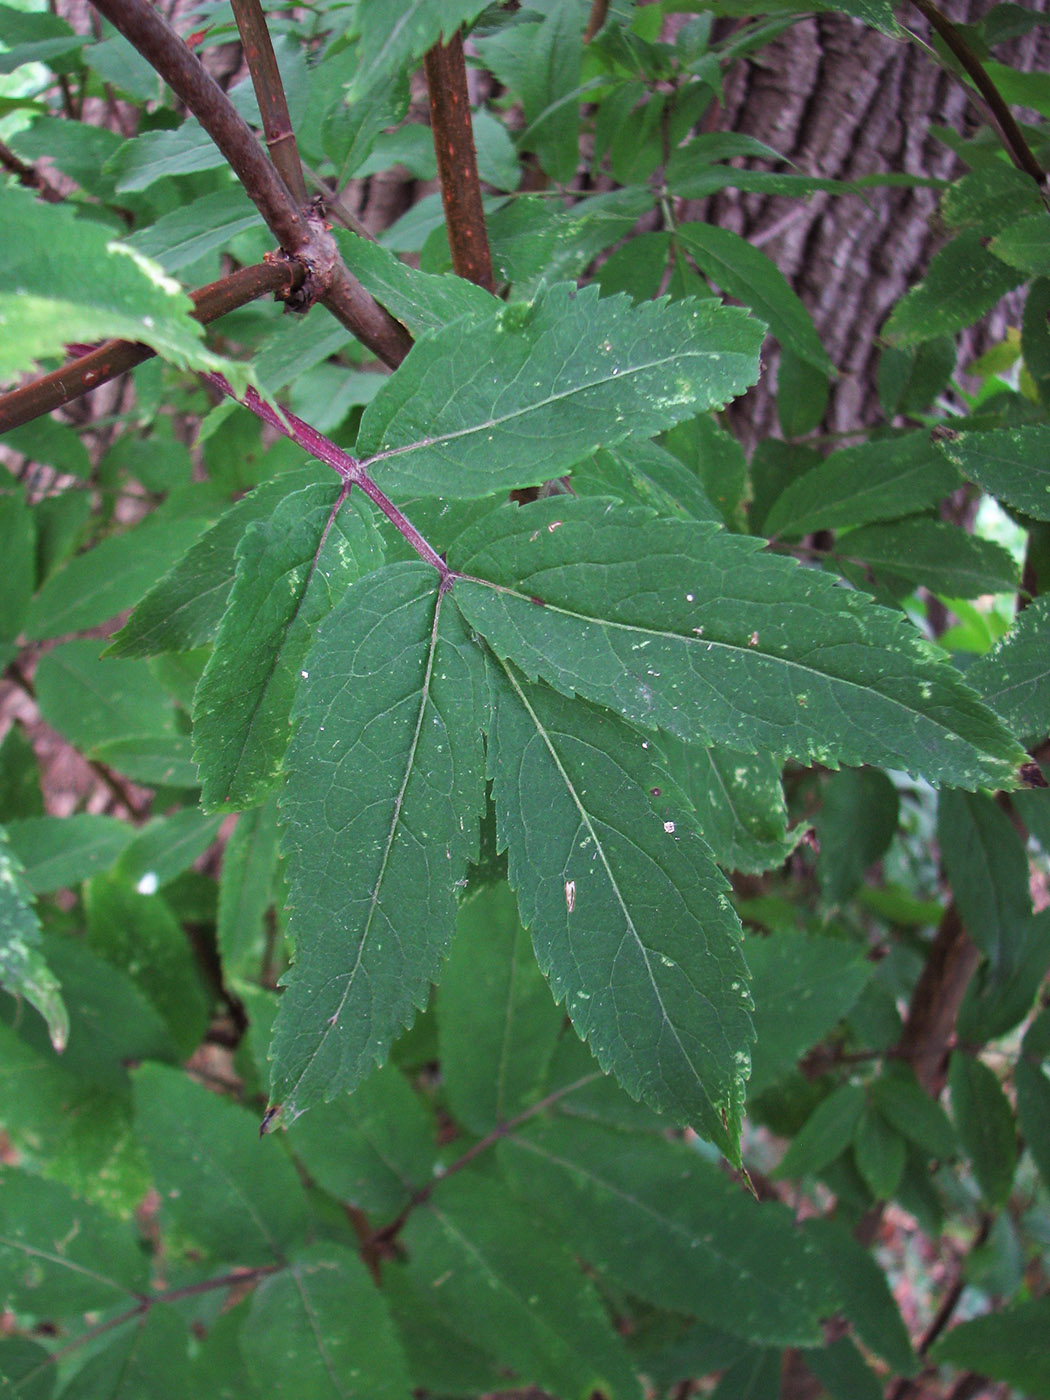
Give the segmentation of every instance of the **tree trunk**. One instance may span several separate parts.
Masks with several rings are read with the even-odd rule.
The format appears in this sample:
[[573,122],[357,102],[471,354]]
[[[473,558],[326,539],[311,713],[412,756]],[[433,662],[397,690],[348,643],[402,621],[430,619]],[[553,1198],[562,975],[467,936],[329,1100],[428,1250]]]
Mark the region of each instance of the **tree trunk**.
[[[930,133],[936,124],[967,134],[980,120],[964,87],[913,41],[892,39],[840,14],[806,18],[730,73],[716,128],[757,136],[794,163],[801,174],[844,179],[895,171],[942,179],[957,179],[965,170],[952,151]],[[729,192],[686,206],[682,217],[716,223],[748,237],[775,261],[807,306],[839,372],[824,425],[830,432],[849,432],[880,417],[875,388],[880,329],[897,298],[922,277],[935,250],[945,240],[933,221],[938,197],[935,189],[873,189],[863,196],[816,194],[807,201]],[[768,344],[764,382],[735,411],[735,425],[748,443],[777,433],[773,391],[777,353]],[[1045,68],[1050,57],[1050,34],[1037,29],[1011,46],[1004,59],[1024,69]],[[961,345],[962,363],[1018,318],[1007,302],[977,331],[964,334]],[[975,0],[957,0],[950,17],[963,23],[988,8]],[[925,21],[903,10],[901,17],[915,32],[925,34]]]

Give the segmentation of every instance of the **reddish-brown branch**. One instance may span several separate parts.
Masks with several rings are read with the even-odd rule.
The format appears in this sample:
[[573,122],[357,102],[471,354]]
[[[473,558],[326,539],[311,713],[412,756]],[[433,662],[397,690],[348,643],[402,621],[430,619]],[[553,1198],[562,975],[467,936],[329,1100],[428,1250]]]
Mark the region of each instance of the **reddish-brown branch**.
[[305,306],[318,299],[370,350],[391,367],[398,365],[411,346],[411,338],[403,326],[389,315],[348,272],[326,227],[298,206],[246,123],[197,58],[148,0],[94,0],[97,9],[132,43],[184,103],[216,143],[285,252],[301,260],[306,268]]
[[297,203],[302,207],[308,202],[308,196],[282,80],[273,48],[270,34],[259,0],[231,0],[245,56],[259,105],[267,147],[272,161]]
[[44,177],[35,167],[24,162],[4,142],[0,142],[0,165],[14,174],[21,184],[37,191],[42,199],[55,203],[62,202],[63,197]]
[[431,123],[453,267],[457,275],[493,292],[495,283],[484,216],[471,119],[462,38],[457,32],[447,45],[435,44],[425,56],[425,70],[429,94]]
[[897,1049],[898,1055],[910,1063],[920,1084],[935,1098],[940,1094],[946,1079],[948,1055],[958,1013],[967,987],[979,963],[981,955],[964,928],[954,900],[946,907],[912,996],[902,1036]]
[[[110,340],[64,364],[60,368],[0,397],[0,434],[62,406],[152,357],[155,353],[149,346],[123,340]],[[191,292],[195,318],[205,324],[266,294],[286,295],[293,291],[302,275],[302,268],[290,261],[275,257],[267,262],[240,270],[221,280]]]

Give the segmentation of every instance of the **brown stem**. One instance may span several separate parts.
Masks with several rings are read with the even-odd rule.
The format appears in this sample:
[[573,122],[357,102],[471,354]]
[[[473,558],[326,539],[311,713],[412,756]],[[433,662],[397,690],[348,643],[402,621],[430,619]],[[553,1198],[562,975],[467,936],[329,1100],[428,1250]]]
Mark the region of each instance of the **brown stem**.
[[393,368],[401,362],[412,343],[406,329],[379,306],[347,270],[326,227],[299,208],[253,134],[225,94],[188,47],[147,0],[94,0],[97,9],[132,43],[184,103],[216,143],[285,252],[303,261],[308,271],[303,308],[318,298],[372,352]]
[[424,63],[429,95],[431,124],[453,267],[457,275],[494,292],[495,286],[490,251],[485,223],[472,127],[462,40],[458,31],[446,45],[438,43],[427,52]]
[[916,8],[920,11],[973,82],[987,104],[999,128],[1004,145],[1016,166],[1042,185],[1046,177],[1046,173],[1035,158],[1009,108],[978,58],[957,28],[932,0],[911,0]]
[[[84,354],[72,359],[58,369],[0,397],[0,434],[62,406],[152,357],[155,352],[146,345],[122,340],[109,340]],[[302,279],[302,268],[291,261],[275,257],[269,261],[240,270],[221,280],[191,292],[195,318],[205,324],[268,293],[287,297]]]
[[0,141],[0,165],[13,173],[22,185],[36,190],[43,200],[54,203],[62,202],[63,197],[44,177],[36,168],[22,161],[4,142]]
[[259,0],[231,0],[244,53],[259,105],[267,146],[272,161],[298,205],[303,206],[309,201],[282,80],[267,24]]
[[910,1063],[920,1084],[933,1097],[939,1096],[946,1079],[947,1058],[958,1012],[968,985],[980,961],[980,953],[963,926],[956,904],[953,900],[945,909],[922,971],[914,989],[903,1032],[897,1050],[898,1055]]
[[583,38],[583,43],[588,43],[600,32],[607,18],[609,6],[609,0],[593,0]]

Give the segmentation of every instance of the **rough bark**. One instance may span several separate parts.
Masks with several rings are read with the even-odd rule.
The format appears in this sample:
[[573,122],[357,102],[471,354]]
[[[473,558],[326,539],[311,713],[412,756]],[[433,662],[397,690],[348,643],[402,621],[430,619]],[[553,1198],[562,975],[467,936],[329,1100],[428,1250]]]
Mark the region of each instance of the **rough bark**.
[[[732,69],[716,127],[754,135],[777,149],[803,173],[844,179],[893,170],[940,179],[957,178],[964,170],[954,154],[930,132],[938,124],[968,134],[979,121],[965,89],[912,41],[891,39],[841,15],[827,14],[803,20],[755,56]],[[729,192],[686,206],[682,216],[722,225],[746,236],[774,259],[806,304],[840,373],[824,425],[829,432],[845,432],[878,420],[875,382],[880,329],[895,301],[921,277],[944,236],[935,228],[936,192],[926,189],[873,189],[862,197],[818,194],[806,201]],[[770,374],[735,412],[736,426],[750,443],[777,432],[774,397],[776,352],[765,355]],[[1050,57],[1050,35],[1035,31],[1002,55],[1024,69],[1045,68]],[[1017,307],[1006,304],[960,343],[962,362],[1018,318]],[[975,0],[955,0],[950,17],[963,23],[988,8]],[[925,22],[903,10],[900,17],[919,34]]]

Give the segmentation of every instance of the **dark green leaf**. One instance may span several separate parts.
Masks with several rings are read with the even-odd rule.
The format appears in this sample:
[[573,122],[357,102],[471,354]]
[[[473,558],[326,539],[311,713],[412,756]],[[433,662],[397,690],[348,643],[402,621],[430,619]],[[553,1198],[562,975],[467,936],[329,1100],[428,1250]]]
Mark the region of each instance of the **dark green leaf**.
[[261,217],[238,183],[185,205],[181,205],[130,237],[127,243],[148,258],[153,258],[170,274],[196,262],[210,252],[224,248],[235,235],[260,224]]
[[57,1378],[55,1368],[50,1359],[50,1353],[42,1347],[26,1338],[11,1335],[0,1341],[0,1395],[7,1400],[51,1400]]
[[47,63],[57,58],[76,52],[85,42],[65,20],[52,13],[27,13],[9,6],[0,6],[0,40],[7,51],[0,55],[0,73],[9,74],[21,65],[31,63]]
[[188,1393],[190,1336],[186,1323],[174,1308],[154,1302],[149,1309],[130,1321],[116,1333],[87,1361],[61,1393],[61,1400],[182,1400]]
[[901,1180],[905,1166],[906,1150],[905,1141],[878,1111],[867,1105],[862,1112],[855,1127],[853,1147],[856,1166],[875,1200],[888,1200],[893,1196]]
[[834,762],[877,763],[964,785],[1007,782],[1023,753],[973,695],[900,618],[789,560],[760,554],[761,542],[688,522],[661,520],[594,501],[551,498],[524,508],[504,507],[465,535],[454,547],[455,595],[467,618],[498,654],[558,687],[614,708],[638,724],[663,727],[683,739]]
[[451,937],[455,920],[454,886],[477,847],[477,823],[482,797],[480,654],[431,568],[417,562],[391,566],[354,584],[320,630],[296,707],[297,730],[287,757],[290,779],[281,808],[289,866],[291,929],[297,953],[275,1027],[273,1096],[288,1123],[307,1106],[358,1084],[425,1000]]
[[216,169],[226,163],[225,157],[198,122],[191,117],[175,129],[152,130],[128,140],[110,160],[107,167],[108,172],[116,177],[116,188],[119,193],[133,193],[147,189],[158,181],[174,176]]
[[747,754],[727,749],[688,744],[667,737],[660,741],[670,769],[698,813],[701,829],[719,864],[726,869],[756,874],[782,864],[793,849],[805,828],[787,832],[787,814],[781,782],[781,766],[769,753]]
[[138,736],[132,738],[111,740],[95,746],[92,756],[136,782],[153,786],[195,788],[199,785],[198,769],[192,753],[192,739],[188,734],[169,734]]
[[752,1071],[748,1086],[749,1094],[756,1095],[789,1073],[802,1055],[847,1015],[872,974],[873,965],[864,959],[863,950],[851,943],[780,928],[770,935],[748,937],[743,951],[751,973],[756,1043],[752,1050]]
[[1028,1150],[1045,1184],[1050,1185],[1050,1079],[1042,1067],[1021,1058],[1015,1068],[1014,1079],[1020,1127]]
[[91,1309],[105,1309],[121,1303],[130,1304],[149,1287],[147,1261],[131,1225],[120,1226],[99,1208],[72,1196],[63,1186],[7,1166],[0,1173],[0,1293],[6,1306],[42,1317],[69,1317]]
[[347,232],[340,232],[337,239],[349,266],[367,287],[371,294],[417,337],[442,330],[450,322],[461,317],[489,320],[497,306],[492,295],[480,287],[453,276],[436,276],[410,267],[381,246]]
[[833,906],[845,903],[861,884],[868,869],[885,854],[896,832],[900,808],[898,792],[887,776],[878,769],[844,771],[831,776],[824,789],[824,800],[815,824],[819,842],[818,871],[824,896]]
[[617,448],[598,451],[592,458],[574,467],[571,486],[576,495],[614,497],[627,504],[643,506],[661,515],[696,520],[721,520],[719,514],[695,474],[670,452],[651,442],[626,442]]
[[941,450],[963,475],[1006,503],[1037,519],[1050,521],[1050,425],[1033,424],[1028,426],[959,434],[939,441]]
[[15,489],[9,494],[0,494],[0,556],[4,561],[5,576],[3,589],[0,593],[0,641],[13,641],[23,629],[36,577],[36,532],[34,515],[27,506],[22,489]]
[[330,1241],[299,1248],[281,1272],[263,1281],[255,1291],[250,1316],[241,1331],[241,1344],[250,1372],[264,1395],[296,1395],[301,1400],[407,1400],[410,1384],[404,1357],[383,1298],[357,1254]]
[[816,1243],[830,1272],[844,1311],[863,1343],[881,1357],[899,1374],[907,1376],[915,1373],[917,1364],[909,1335],[884,1273],[867,1250],[859,1243],[841,1221],[825,1217],[806,1220],[804,1227],[807,1236]]
[[817,428],[825,415],[829,399],[828,372],[790,350],[782,347],[777,378],[777,413],[782,432],[788,438],[804,436]]
[[1050,274],[1050,222],[1045,211],[1031,214],[1005,228],[989,245],[990,251],[1003,262],[1032,276],[1045,276]]
[[225,849],[219,886],[217,940],[223,968],[227,977],[251,979],[258,977],[263,969],[267,939],[265,916],[272,901],[277,859],[277,805],[274,799],[241,815]]
[[166,885],[188,868],[210,848],[218,836],[222,818],[206,816],[195,808],[186,808],[175,812],[169,817],[154,818],[136,833],[134,839],[121,854],[116,865],[116,873],[128,883],[136,885],[144,893],[149,894]]
[[149,1158],[165,1214],[170,1214],[182,1231],[216,1258],[246,1266],[279,1262],[286,1248],[302,1234],[306,1219],[305,1199],[297,1173],[277,1139],[260,1140],[257,1116],[193,1082],[183,1072],[147,1064],[134,1073],[136,1130]]
[[346,502],[339,485],[309,487],[282,501],[269,521],[251,524],[237,550],[238,568],[229,606],[194,700],[194,754],[203,782],[202,802],[208,810],[236,810],[255,804],[277,781],[289,736],[289,715],[300,680],[308,678],[301,666],[320,622],[352,581],[376,567],[383,559],[379,540],[369,520]]
[[1025,1395],[1042,1400],[1050,1396],[1050,1352],[1045,1344],[1050,1322],[1050,1294],[1036,1299],[1013,1304],[1002,1310],[959,1325],[940,1338],[932,1349],[931,1358],[939,1364],[945,1362],[1003,1381]]
[[794,538],[819,530],[857,526],[884,519],[893,519],[933,505],[959,485],[958,473],[947,464],[926,432],[877,440],[835,451],[825,461],[790,484],[771,507],[762,525],[764,534]]
[[288,494],[330,477],[329,470],[318,465],[287,474],[261,486],[232,507],[145,596],[110,645],[109,655],[131,657],[192,650],[210,641],[225,611],[235,576],[235,550],[250,523],[268,518]]
[[1016,1127],[1012,1110],[994,1073],[983,1062],[972,1056],[957,1051],[952,1053],[949,1069],[949,1085],[953,1113],[960,1139],[969,1158],[982,1193],[990,1206],[1004,1205],[1009,1195],[1017,1163]]
[[727,886],[656,753],[638,733],[607,713],[523,681],[507,666],[490,667],[495,721],[489,756],[502,846],[509,846],[511,884],[516,888],[523,922],[531,931],[541,969],[604,1069],[612,1071],[630,1094],[699,1127],[735,1159],[751,1035],[746,974],[739,943],[739,927],[726,895]]
[[1032,916],[1027,860],[1022,842],[1005,814],[987,795],[946,791],[940,797],[938,832],[942,858],[963,921],[971,937],[996,967],[1015,968],[1023,936]]
[[1009,552],[994,542],[970,534],[947,522],[923,517],[864,527],[838,537],[835,554],[860,561],[869,577],[879,580],[886,574],[951,598],[976,598],[984,594],[1017,590],[1019,569]]
[[877,384],[880,404],[887,419],[899,414],[917,414],[928,408],[947,386],[956,367],[957,351],[954,339],[946,336],[925,341],[913,347],[885,346],[879,358]]
[[872,1082],[870,1089],[871,1100],[886,1120],[920,1148],[938,1158],[950,1158],[958,1151],[958,1141],[953,1126],[939,1103],[921,1088],[908,1067],[902,1063],[888,1065],[881,1076]]
[[376,1215],[380,1222],[394,1219],[417,1191],[431,1183],[435,1166],[435,1126],[425,1106],[398,1068],[389,1063],[369,1074],[352,1094],[342,1094],[297,1119],[290,1132],[289,1145],[314,1180],[334,1197]]
[[812,1349],[803,1353],[806,1363],[834,1400],[881,1400],[884,1393],[882,1381],[870,1368],[850,1338],[841,1336],[822,1349]]
[[1022,315],[1021,347],[1024,363],[1036,388],[1040,401],[1045,407],[1050,401],[1050,298],[1050,280],[1041,277],[1030,286]]
[[1024,274],[996,258],[985,249],[982,230],[974,228],[961,233],[934,256],[924,281],[899,302],[882,331],[890,343],[906,346],[954,332],[971,325],[1024,280]]
[[34,894],[46,893],[76,884],[111,865],[135,836],[134,827],[113,817],[81,813],[62,818],[47,816],[33,817],[10,823],[8,829],[12,848],[25,867],[25,882]]
[[821,1337],[817,1320],[831,1304],[824,1266],[817,1250],[797,1234],[789,1212],[778,1204],[758,1204],[715,1166],[684,1145],[648,1136],[628,1135],[583,1122],[535,1122],[506,1140],[499,1150],[516,1188],[552,1220],[571,1249],[637,1296],[661,1306],[688,1313],[746,1339],[771,1345],[815,1344]]
[[434,1302],[454,1337],[461,1334],[515,1372],[521,1382],[540,1384],[560,1395],[589,1395],[594,1389],[614,1400],[636,1400],[641,1391],[625,1349],[603,1309],[598,1294],[563,1243],[538,1225],[533,1212],[513,1198],[502,1184],[469,1168],[440,1183],[424,1207],[413,1213],[403,1233],[415,1282]]
[[675,236],[695,260],[703,273],[726,293],[744,302],[767,324],[770,332],[785,348],[825,376],[832,374],[833,367],[809,314],[775,263],[763,252],[738,234],[713,224],[685,223],[676,227]]
[[164,732],[170,728],[172,711],[170,699],[142,661],[99,659],[101,640],[70,641],[46,653],[36,672],[37,695],[42,716],[75,746],[89,751],[95,744],[128,736]]
[[86,889],[86,944],[113,966],[124,970],[164,1019],[182,1055],[189,1056],[199,1043],[207,1027],[210,999],[203,987],[186,934],[161,898],[141,893],[114,877],[95,876]]
[[461,908],[448,962],[442,976],[439,1005],[439,1037],[443,1081],[453,1113],[468,1129],[481,1135],[528,1107],[540,1094],[564,1020],[552,1002],[549,989],[538,968],[529,937],[521,925],[511,890],[502,883],[483,888]]
[[809,1117],[780,1162],[775,1173],[776,1178],[797,1177],[819,1173],[837,1159],[851,1142],[865,1105],[864,1091],[859,1085],[843,1084],[832,1091]]
[[629,437],[647,437],[701,410],[721,406],[755,381],[761,328],[740,309],[693,302],[632,306],[626,296],[599,300],[597,288],[560,284],[539,293],[533,303],[507,305],[486,323],[461,319],[419,343],[365,411],[357,446],[385,490],[472,497],[542,482],[557,475],[600,446],[613,446]]
[[382,0],[361,0],[355,10],[355,27],[360,36],[359,58],[357,74],[347,94],[352,101],[382,78],[389,80],[422,56],[441,36],[448,42],[460,27],[473,21],[484,7],[484,0],[407,0],[393,16]]
[[975,688],[1018,734],[1040,738],[1050,730],[1050,598],[1041,597],[1034,600],[1019,616],[1014,625],[992,652],[979,659],[971,669],[968,678]]
[[56,1050],[63,1050],[68,1040],[69,1020],[60,989],[60,983],[48,965],[42,952],[39,920],[32,906],[32,892],[25,879],[25,872],[18,857],[12,849],[5,829],[0,826],[0,986],[12,996],[25,998],[46,1020],[51,1041]]

